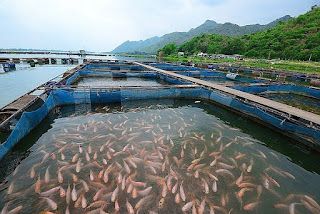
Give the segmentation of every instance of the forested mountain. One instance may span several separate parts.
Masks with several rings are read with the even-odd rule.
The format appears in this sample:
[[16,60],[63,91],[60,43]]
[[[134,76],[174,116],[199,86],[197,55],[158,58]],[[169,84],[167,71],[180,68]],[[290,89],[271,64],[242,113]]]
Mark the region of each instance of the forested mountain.
[[112,53],[141,53],[156,54],[157,50],[170,43],[173,43],[177,45],[180,45],[190,40],[194,37],[204,34],[211,34],[224,35],[232,37],[242,36],[246,34],[249,34],[269,29],[277,25],[281,21],[286,21],[290,19],[290,16],[285,16],[266,25],[260,25],[260,24],[241,26],[231,23],[219,24],[214,21],[208,20],[203,24],[187,32],[175,32],[167,34],[161,37],[153,37],[149,39],[142,41],[127,41],[122,44],[112,51]]
[[180,46],[177,50],[183,51],[190,55],[199,52],[203,52],[211,54],[242,54],[249,57],[269,58],[295,59],[302,60],[307,60],[310,58],[315,61],[320,61],[320,8],[315,6],[314,6],[311,11],[282,23],[268,30],[236,38],[232,37],[213,34],[207,34],[196,37]]

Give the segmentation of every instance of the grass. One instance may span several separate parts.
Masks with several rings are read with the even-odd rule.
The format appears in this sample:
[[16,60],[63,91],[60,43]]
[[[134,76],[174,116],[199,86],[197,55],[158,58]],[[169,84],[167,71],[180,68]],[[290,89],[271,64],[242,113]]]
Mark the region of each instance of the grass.
[[258,59],[247,59],[236,61],[232,59],[214,59],[199,57],[183,57],[169,56],[162,58],[166,61],[175,62],[186,62],[191,61],[197,63],[231,63],[235,65],[248,66],[252,67],[253,68],[260,68],[275,69],[279,70],[296,72],[303,73],[315,74],[320,75],[320,62],[297,61],[284,60],[280,60],[274,61],[276,60]]

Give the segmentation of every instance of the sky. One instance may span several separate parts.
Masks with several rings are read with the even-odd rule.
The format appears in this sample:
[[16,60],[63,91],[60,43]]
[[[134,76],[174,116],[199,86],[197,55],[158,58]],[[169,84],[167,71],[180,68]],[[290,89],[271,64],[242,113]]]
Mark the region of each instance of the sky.
[[320,0],[169,0],[70,0],[0,0],[0,48],[30,48],[34,49],[71,50],[76,51],[82,49],[99,52],[111,51],[122,43],[128,40],[132,41],[143,40],[155,36],[159,36],[176,31],[187,31],[200,25],[207,20],[213,20],[219,23],[231,22],[239,25],[256,24],[266,24],[285,15],[297,16],[310,10],[313,5],[320,5]]

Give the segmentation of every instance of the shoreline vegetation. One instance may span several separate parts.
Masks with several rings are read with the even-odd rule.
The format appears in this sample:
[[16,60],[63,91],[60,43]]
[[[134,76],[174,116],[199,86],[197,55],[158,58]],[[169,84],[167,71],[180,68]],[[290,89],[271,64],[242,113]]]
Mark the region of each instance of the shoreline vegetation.
[[320,76],[320,62],[307,61],[287,60],[274,60],[260,59],[244,58],[243,60],[225,59],[213,59],[202,57],[180,57],[170,55],[172,56],[167,56],[162,58],[164,61],[180,63],[184,62],[203,63],[214,64],[225,63],[230,65],[237,66],[256,68],[274,69],[279,70],[295,72],[302,73],[315,74]]

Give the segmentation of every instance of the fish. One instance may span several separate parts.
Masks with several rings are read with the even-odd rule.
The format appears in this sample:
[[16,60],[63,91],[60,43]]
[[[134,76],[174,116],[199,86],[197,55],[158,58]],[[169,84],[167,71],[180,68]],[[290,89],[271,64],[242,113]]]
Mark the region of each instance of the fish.
[[49,183],[50,178],[49,167],[51,166],[48,166],[45,173],[45,181],[44,179],[45,183]]
[[194,201],[191,201],[187,203],[182,207],[182,211],[185,212],[186,212],[191,209],[194,204]]
[[72,161],[73,163],[77,161],[79,157],[79,153],[77,153],[73,156]]
[[248,204],[243,207],[244,210],[246,211],[250,211],[256,209],[257,207],[261,202],[259,201],[255,201],[257,202],[253,202]]
[[208,194],[209,194],[209,186],[207,182],[203,179],[202,179],[204,190],[205,193]]
[[126,200],[126,205],[127,209],[130,214],[134,214],[134,210],[132,206],[129,202],[130,201]]
[[199,207],[198,208],[198,214],[203,214],[203,211],[204,213],[206,202],[205,204],[206,198],[204,198],[201,203]]
[[65,160],[65,156],[62,152],[61,150],[60,155],[60,157],[63,162]]
[[8,212],[7,214],[12,214],[19,213],[19,211],[24,207],[21,205],[19,206],[18,206]]
[[63,183],[63,179],[60,169],[58,169],[58,181],[60,184]]
[[150,195],[142,198],[136,203],[135,208],[137,210],[140,208],[142,208],[140,207],[148,201],[152,199],[151,198],[154,196]]
[[123,164],[125,169],[128,174],[132,173],[131,172],[130,168],[126,162],[127,161],[123,161]]
[[77,192],[75,188],[75,183],[73,183],[73,188],[71,192],[71,197],[72,201],[76,201],[78,197],[77,196]]
[[119,192],[119,190],[118,186],[117,186],[112,193],[111,200],[113,202],[115,202],[115,200]]
[[167,193],[167,187],[165,183],[164,183],[162,187],[162,196],[163,198],[166,197]]
[[32,166],[30,170],[30,178],[34,178],[35,174],[35,168],[34,170],[35,166]]
[[45,199],[49,207],[53,210],[57,210],[58,207],[56,201],[55,203],[52,199],[45,197],[41,197],[41,198]]
[[121,189],[124,190],[126,186],[126,177],[124,176],[121,183]]
[[264,171],[265,172],[263,172],[265,176],[269,181],[275,185],[275,186],[280,187],[280,184],[275,180],[268,174]]
[[79,173],[81,169],[81,158],[79,158],[76,165],[76,172]]
[[229,170],[225,169],[217,169],[215,172],[220,175],[227,175],[231,177],[233,180],[234,178],[234,176]]
[[60,190],[60,186],[56,187],[55,187],[46,191],[47,192],[42,192],[41,191],[40,196],[44,197],[48,197],[54,194],[56,191]]
[[234,169],[236,167],[234,166],[233,166],[226,164],[222,162],[220,162],[217,164],[223,168],[230,170],[230,169]]
[[319,210],[320,210],[320,205],[312,198],[310,196],[304,195],[304,198],[314,207]]
[[137,188],[135,187],[133,187],[132,194],[132,198],[135,199],[138,195]]
[[180,185],[180,186],[179,190],[181,199],[185,202],[186,198],[184,190],[182,185],[183,183],[183,181]]
[[39,175],[35,185],[35,193],[39,193],[40,195],[41,189],[41,184],[40,173]]
[[88,185],[84,180],[80,179],[79,181],[82,183],[85,191],[86,192],[90,191],[89,190],[89,186]]
[[93,181],[94,179],[94,174],[92,170],[90,170],[89,173],[89,177],[90,181]]
[[212,188],[213,192],[217,192],[217,184],[216,180],[213,180]]
[[152,186],[148,187],[146,189],[138,191],[138,194],[141,196],[147,196],[150,192],[152,190]]
[[122,180],[122,174],[120,172],[117,179],[118,184],[121,184]]
[[163,198],[161,198],[158,204],[158,208],[161,209],[162,209],[165,201],[165,200],[164,196]]
[[66,193],[66,204],[69,205],[71,200],[70,201],[71,197],[71,190],[69,182],[68,185]]
[[117,199],[115,202],[115,211],[117,211],[117,213],[120,209],[120,207]]
[[238,195],[238,197],[242,198],[245,192],[248,191],[253,191],[253,189],[251,188],[245,188],[247,187],[240,189],[237,195]]
[[83,209],[87,207],[87,201],[83,193],[81,196],[82,200],[81,201],[81,205]]
[[66,192],[62,186],[60,186],[60,194],[59,194],[61,198],[66,196]]
[[87,162],[90,162],[91,159],[89,153],[87,152],[85,152],[85,155]]
[[175,203],[179,204],[180,202],[180,196],[179,191],[175,196]]
[[243,172],[241,172],[241,174],[239,178],[237,179],[236,184],[238,186],[239,188],[239,186],[243,180]]

